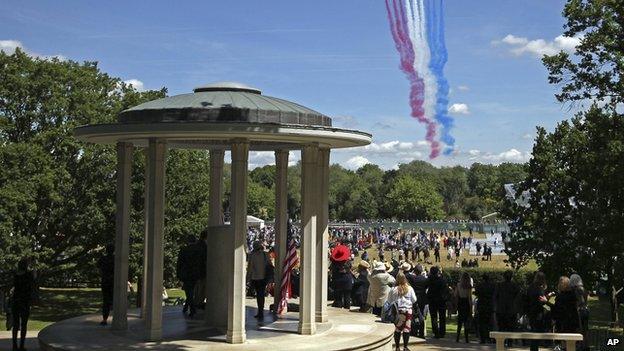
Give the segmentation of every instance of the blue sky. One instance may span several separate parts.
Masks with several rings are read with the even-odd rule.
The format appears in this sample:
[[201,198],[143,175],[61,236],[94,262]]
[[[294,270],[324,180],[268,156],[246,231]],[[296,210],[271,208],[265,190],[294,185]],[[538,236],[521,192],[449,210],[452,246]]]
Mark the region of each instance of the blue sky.
[[[21,1],[7,0],[0,5],[0,49],[11,52],[17,45],[33,55],[45,56],[58,55],[77,61],[96,60],[103,71],[126,80],[137,79],[137,86],[144,89],[167,87],[171,95],[190,92],[197,85],[222,80],[239,81],[261,89],[264,94],[296,101],[334,118],[334,125],[368,131],[374,135],[374,144],[368,147],[332,153],[332,161],[354,169],[369,161],[388,169],[415,159],[427,160],[428,149],[424,142],[424,127],[409,116],[408,83],[398,66],[398,56],[391,38],[383,0],[253,1],[240,0],[189,2],[152,1],[108,1],[104,2],[54,1]],[[536,124],[552,129],[559,120],[570,117],[570,112],[553,98],[557,88],[547,84],[547,74],[539,59],[540,54],[573,47],[573,41],[561,37],[563,0],[472,0],[444,0],[446,40],[449,56],[445,72],[451,86],[450,105],[455,104],[456,127],[452,132],[456,139],[457,152],[450,156],[441,156],[431,162],[436,166],[474,163],[524,162],[529,157]],[[252,166],[271,163],[272,154],[261,153],[251,156]]]

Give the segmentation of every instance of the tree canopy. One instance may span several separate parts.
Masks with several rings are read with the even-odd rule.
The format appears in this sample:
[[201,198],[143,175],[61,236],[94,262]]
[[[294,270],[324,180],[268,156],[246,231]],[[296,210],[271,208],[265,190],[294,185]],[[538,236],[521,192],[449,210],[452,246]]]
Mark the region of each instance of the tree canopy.
[[561,90],[555,97],[563,103],[588,102],[592,107],[583,110],[570,120],[559,123],[553,132],[548,133],[544,128],[539,127],[528,168],[528,177],[518,185],[517,193],[529,195],[529,205],[512,202],[507,213],[516,223],[512,228],[511,241],[507,251],[513,264],[521,265],[531,258],[535,258],[542,269],[553,278],[558,275],[579,272],[590,287],[605,278],[611,296],[612,318],[614,322],[618,321],[614,286],[623,279],[624,242],[622,231],[624,227],[624,163],[624,116],[619,109],[624,101],[624,84],[622,77],[624,70],[624,2],[616,0],[593,1],[583,0],[568,0],[562,15],[566,16],[565,35],[581,39],[573,55],[563,52],[542,59],[549,72],[549,82],[560,85]]

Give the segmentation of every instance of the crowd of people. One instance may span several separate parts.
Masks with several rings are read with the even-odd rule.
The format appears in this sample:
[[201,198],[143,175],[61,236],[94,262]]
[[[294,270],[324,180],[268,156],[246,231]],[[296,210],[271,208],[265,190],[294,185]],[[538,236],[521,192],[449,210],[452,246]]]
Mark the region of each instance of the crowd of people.
[[[487,272],[483,272],[477,284],[466,270],[462,273],[456,285],[452,286],[445,278],[440,267],[434,265],[428,271],[420,264],[413,265],[406,260],[392,263],[374,259],[370,262],[362,259],[356,269],[350,272],[351,260],[349,247],[340,242],[332,249],[330,285],[333,289],[334,307],[350,308],[353,304],[362,312],[370,312],[395,324],[395,344],[398,350],[402,338],[405,351],[410,335],[424,338],[424,319],[430,315],[433,334],[433,338],[444,338],[446,334],[446,319],[449,314],[457,314],[457,328],[456,341],[460,342],[462,332],[466,343],[470,342],[469,334],[474,333],[482,344],[493,342],[489,336],[490,331],[514,331],[525,330],[535,332],[581,333],[587,337],[589,314],[587,300],[588,294],[579,275],[573,274],[569,277],[561,277],[555,291],[548,292],[545,275],[541,272],[536,272],[532,283],[525,292],[513,281],[513,271],[505,271],[503,281],[495,282]],[[539,341],[531,341],[531,350],[537,350]],[[391,309],[396,309],[396,316],[391,318],[387,315]],[[583,343],[582,349],[587,349]]]
[[[580,332],[587,336],[589,315],[587,295],[580,276],[576,274],[560,278],[555,291],[549,291],[544,273],[536,272],[533,282],[524,293],[512,280],[512,271],[505,272],[503,282],[494,282],[485,271],[476,285],[468,271],[462,273],[457,284],[451,287],[439,266],[441,251],[445,250],[447,260],[455,260],[457,267],[478,267],[479,260],[465,258],[459,263],[461,253],[474,247],[477,255],[483,255],[482,260],[491,260],[492,247],[475,240],[471,229],[466,236],[458,231],[414,229],[410,230],[375,228],[365,230],[359,227],[336,227],[330,229],[329,297],[335,307],[349,309],[356,307],[360,312],[371,313],[395,324],[395,344],[398,348],[402,339],[405,351],[411,335],[425,338],[425,318],[430,317],[434,338],[444,338],[446,334],[446,322],[448,314],[457,313],[457,343],[463,333],[465,342],[469,342],[471,333],[477,335],[481,343],[490,343],[489,332],[493,330],[510,331],[525,329],[536,332],[555,331],[565,333]],[[256,296],[258,309],[256,316],[259,320],[264,319],[265,299],[268,285],[274,280],[273,271],[275,259],[275,231],[270,225],[263,228],[250,227],[248,231],[248,271],[249,293]],[[207,231],[203,231],[198,238],[190,236],[178,256],[176,272],[186,296],[183,311],[191,317],[205,304],[206,255]],[[28,269],[28,260],[21,260],[15,274],[10,308],[14,350],[23,350],[31,303],[34,296],[35,274]],[[114,246],[108,245],[98,262],[101,278],[102,302],[102,325],[106,325],[113,302]],[[290,237],[298,248],[300,241],[300,232],[296,226],[289,225]],[[294,298],[298,295],[298,270],[294,269],[292,278]],[[539,345],[533,340],[530,348],[535,351]],[[376,252],[378,257],[369,257],[369,252]],[[422,264],[432,265],[428,271]]]

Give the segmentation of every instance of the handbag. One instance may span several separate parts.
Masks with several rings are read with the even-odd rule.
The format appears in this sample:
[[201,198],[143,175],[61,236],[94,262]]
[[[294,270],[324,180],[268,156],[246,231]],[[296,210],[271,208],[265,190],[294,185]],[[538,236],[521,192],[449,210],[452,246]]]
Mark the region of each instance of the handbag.
[[381,321],[384,323],[396,323],[396,322],[398,318],[398,307],[396,303],[397,302],[391,303],[387,300],[382,308]]

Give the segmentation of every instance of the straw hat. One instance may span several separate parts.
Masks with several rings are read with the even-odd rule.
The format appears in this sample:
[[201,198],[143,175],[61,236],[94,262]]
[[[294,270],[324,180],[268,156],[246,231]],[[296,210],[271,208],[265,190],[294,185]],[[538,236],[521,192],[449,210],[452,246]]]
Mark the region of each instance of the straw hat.
[[360,261],[358,265],[358,267],[359,267],[363,268],[368,269],[370,268],[370,264],[366,261]]
[[400,265],[400,269],[405,272],[408,272],[412,270],[412,266],[409,262],[405,261]]
[[392,266],[393,265],[387,262],[384,262],[385,268],[386,268],[386,272],[389,273],[393,271],[394,267]]

